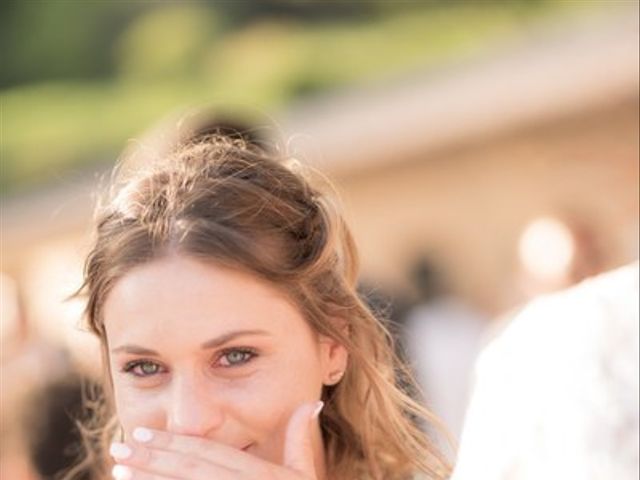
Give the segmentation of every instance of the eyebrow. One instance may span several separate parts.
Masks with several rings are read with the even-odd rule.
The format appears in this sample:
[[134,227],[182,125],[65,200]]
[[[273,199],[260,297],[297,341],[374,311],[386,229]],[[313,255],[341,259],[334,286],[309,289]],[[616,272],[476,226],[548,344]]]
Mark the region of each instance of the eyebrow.
[[[208,349],[217,348],[239,337],[252,335],[261,336],[267,336],[271,334],[264,330],[238,330],[229,332],[209,340],[201,344],[201,349]],[[160,356],[159,352],[136,345],[130,344],[126,344],[110,350],[113,353],[125,353],[141,355],[156,356]]]

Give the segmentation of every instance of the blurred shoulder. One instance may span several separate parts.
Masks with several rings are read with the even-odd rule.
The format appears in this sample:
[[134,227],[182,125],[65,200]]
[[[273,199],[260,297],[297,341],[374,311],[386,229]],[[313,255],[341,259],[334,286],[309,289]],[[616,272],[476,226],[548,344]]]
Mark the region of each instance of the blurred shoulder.
[[[572,351],[576,353],[602,343],[617,333],[638,331],[639,280],[638,262],[631,264],[588,279],[566,290],[541,297],[532,301],[515,314],[501,332],[483,351],[478,362],[478,370],[492,369],[505,364],[513,366],[521,359],[528,362],[534,355],[542,364],[544,358],[554,354],[565,357]],[[536,362],[536,368],[540,369],[540,363]]]
[[639,325],[638,306],[638,263],[594,277],[566,290],[534,300],[516,313],[501,333],[483,350],[477,363],[474,390],[467,414],[454,478],[462,480],[481,478],[563,479],[568,478],[624,478],[607,470],[607,475],[593,476],[590,472],[599,472],[599,458],[614,458],[622,470],[637,459],[637,426]]

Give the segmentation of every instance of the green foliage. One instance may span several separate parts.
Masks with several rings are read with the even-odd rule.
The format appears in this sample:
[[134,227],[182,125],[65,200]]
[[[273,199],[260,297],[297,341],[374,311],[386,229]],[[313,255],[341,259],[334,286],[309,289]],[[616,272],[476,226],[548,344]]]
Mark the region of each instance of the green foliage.
[[566,7],[553,3],[524,1],[481,3],[477,2],[307,2],[276,0],[261,2],[173,2],[163,1],[121,2],[31,1],[2,3],[0,11],[12,20],[0,20],[0,39],[11,41],[5,69],[0,73],[2,120],[0,189],[5,192],[42,182],[69,169],[101,161],[113,161],[127,140],[166,113],[188,106],[209,104],[231,110],[257,112],[272,111],[302,97],[349,85],[379,82],[477,54],[516,36],[529,23]]
[[116,41],[115,50],[117,69],[120,75],[150,80],[160,77],[179,76],[193,72],[193,66],[197,64],[207,46],[215,37],[217,27],[214,12],[201,5],[195,4],[185,6],[169,5],[158,8],[136,18]]
[[82,1],[9,0],[0,4],[0,44],[2,48],[3,67],[0,73],[0,89],[22,84],[59,79],[92,79],[106,77],[113,69],[110,44],[120,33],[128,18],[140,9],[130,2]]

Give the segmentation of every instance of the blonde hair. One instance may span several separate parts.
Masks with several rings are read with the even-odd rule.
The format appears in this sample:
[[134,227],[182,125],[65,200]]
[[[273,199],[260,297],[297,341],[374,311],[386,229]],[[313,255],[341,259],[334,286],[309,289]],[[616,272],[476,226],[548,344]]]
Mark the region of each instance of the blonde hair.
[[85,265],[85,278],[82,290],[88,297],[86,313],[89,328],[100,337],[106,356],[106,339],[102,321],[102,308],[106,297],[115,282],[135,266],[174,253],[250,272],[286,291],[315,332],[335,339],[345,346],[349,354],[349,363],[341,383],[324,388],[321,427],[326,447],[328,476],[333,479],[407,479],[420,472],[434,479],[447,478],[450,469],[445,459],[430,442],[420,422],[434,424],[435,418],[398,385],[399,374],[407,383],[408,372],[394,352],[392,337],[385,325],[373,314],[357,293],[358,259],[354,240],[331,195],[311,183],[308,170],[241,140],[213,135],[182,145],[162,160],[125,176],[110,202],[100,209],[97,218],[97,237]]

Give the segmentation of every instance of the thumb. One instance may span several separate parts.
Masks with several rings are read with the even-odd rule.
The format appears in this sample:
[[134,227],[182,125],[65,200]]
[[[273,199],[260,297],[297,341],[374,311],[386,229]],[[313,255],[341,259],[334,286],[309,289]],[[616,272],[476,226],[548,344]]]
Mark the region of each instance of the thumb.
[[289,468],[296,470],[312,478],[316,476],[314,461],[314,454],[312,442],[312,428],[323,406],[325,406],[322,401],[311,403],[306,403],[297,408],[292,415],[287,427],[286,434],[284,452],[284,465]]

